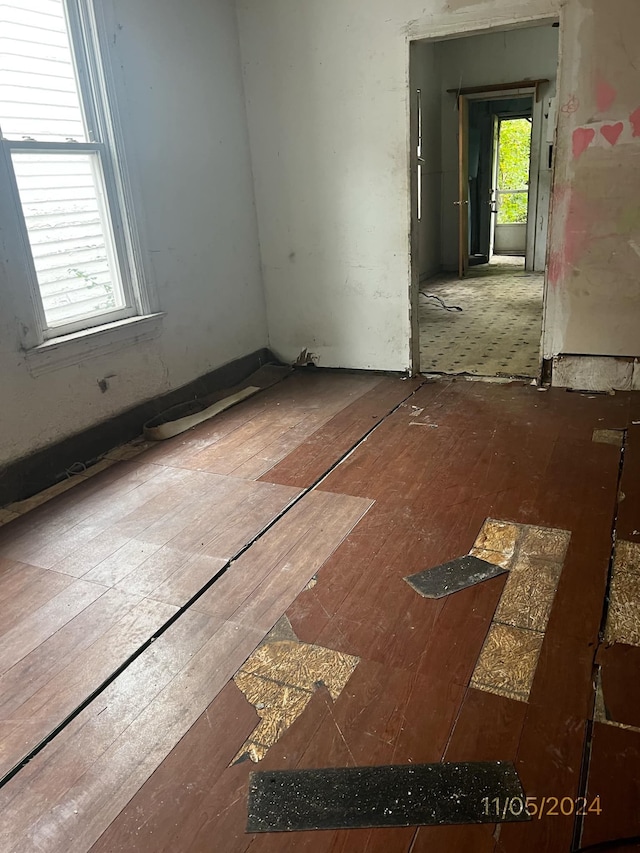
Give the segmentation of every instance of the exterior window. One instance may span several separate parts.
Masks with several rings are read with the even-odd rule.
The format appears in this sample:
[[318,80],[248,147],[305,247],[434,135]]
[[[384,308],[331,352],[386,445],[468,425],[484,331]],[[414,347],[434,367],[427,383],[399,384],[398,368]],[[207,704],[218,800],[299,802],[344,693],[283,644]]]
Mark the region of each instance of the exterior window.
[[92,6],[79,0],[0,0],[0,133],[8,163],[31,278],[38,336],[41,341],[134,316],[142,310],[134,259],[133,236],[126,214],[126,186],[114,155],[115,130],[107,106],[105,78],[99,55]]

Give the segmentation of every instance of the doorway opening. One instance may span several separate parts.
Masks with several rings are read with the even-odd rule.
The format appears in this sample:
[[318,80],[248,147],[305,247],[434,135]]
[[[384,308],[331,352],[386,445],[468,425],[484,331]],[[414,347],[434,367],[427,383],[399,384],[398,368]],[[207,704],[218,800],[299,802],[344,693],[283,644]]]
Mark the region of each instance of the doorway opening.
[[[419,371],[487,376],[539,377],[544,283],[555,127],[555,98],[558,58],[558,29],[551,22],[538,26],[413,44],[411,49],[412,123],[414,155],[413,251],[414,307],[419,323]],[[414,361],[418,357],[414,340]]]
[[510,255],[525,257],[527,244],[528,209],[530,176],[532,113],[530,104],[528,114],[522,117],[496,117],[496,139],[494,144],[497,155],[497,178],[495,182],[495,217],[491,253],[499,256]]

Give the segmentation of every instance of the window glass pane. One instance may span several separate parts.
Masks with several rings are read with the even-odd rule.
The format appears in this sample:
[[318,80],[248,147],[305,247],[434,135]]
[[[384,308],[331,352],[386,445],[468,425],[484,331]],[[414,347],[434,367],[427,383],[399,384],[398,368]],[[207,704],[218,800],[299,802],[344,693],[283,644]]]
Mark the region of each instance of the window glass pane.
[[84,123],[78,87],[73,63],[62,0],[0,0],[0,127],[5,138],[22,140],[26,138],[42,141],[88,141]]
[[48,327],[64,324],[122,308],[125,303],[114,257],[104,202],[98,155],[91,154],[30,152],[13,154],[12,158],[33,256],[45,314]]
[[497,224],[501,225],[506,224],[521,224],[527,222],[528,210],[528,191],[520,192],[515,191],[511,192],[504,192],[498,191],[498,211]]
[[531,122],[525,118],[517,119],[503,119],[500,124],[499,149],[499,190],[524,190],[528,188],[530,164],[531,144]]

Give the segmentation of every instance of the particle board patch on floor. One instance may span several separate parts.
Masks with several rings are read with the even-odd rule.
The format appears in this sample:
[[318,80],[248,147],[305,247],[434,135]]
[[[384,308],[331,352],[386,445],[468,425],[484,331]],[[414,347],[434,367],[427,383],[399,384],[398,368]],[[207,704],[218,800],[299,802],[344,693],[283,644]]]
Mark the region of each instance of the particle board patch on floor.
[[593,432],[592,440],[597,443],[609,444],[620,448],[623,446],[624,434],[623,430],[601,429],[595,429]]
[[471,680],[471,686],[524,702],[528,700],[571,534],[566,531],[487,519],[478,536],[471,554],[502,566],[510,571]]
[[[426,825],[471,824],[526,821],[530,819],[524,808],[509,810],[509,803],[524,803],[524,793],[514,766],[508,762],[464,762],[389,766],[253,772],[250,777],[247,832],[270,832]],[[508,804],[503,813],[497,818],[494,802],[497,798],[500,804]]]
[[471,687],[496,693],[509,698],[526,702],[529,696],[543,640],[543,634],[493,622],[490,628],[470,683]]
[[235,757],[234,762],[248,757],[253,762],[259,762],[280,737],[303,712],[318,687],[324,685],[335,702],[359,663],[359,658],[318,646],[299,642],[287,618],[283,616],[234,677],[236,684],[255,708],[261,721]]
[[609,601],[604,638],[607,643],[621,643],[640,647],[640,544],[620,539],[615,545]]
[[468,555],[404,578],[409,585],[424,597],[437,599],[485,581],[504,573],[506,569],[498,565],[491,563],[472,555]]

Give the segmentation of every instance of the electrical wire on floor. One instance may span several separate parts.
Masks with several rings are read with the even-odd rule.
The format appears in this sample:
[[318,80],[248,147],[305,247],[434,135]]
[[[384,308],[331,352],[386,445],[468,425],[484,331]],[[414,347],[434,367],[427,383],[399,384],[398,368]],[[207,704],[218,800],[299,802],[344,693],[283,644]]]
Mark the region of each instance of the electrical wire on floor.
[[448,306],[439,296],[420,290],[419,293],[427,298],[434,299],[446,310],[452,312],[462,312],[463,308],[459,306]]

